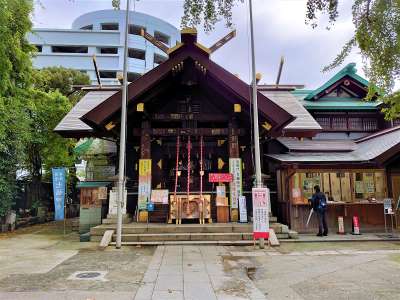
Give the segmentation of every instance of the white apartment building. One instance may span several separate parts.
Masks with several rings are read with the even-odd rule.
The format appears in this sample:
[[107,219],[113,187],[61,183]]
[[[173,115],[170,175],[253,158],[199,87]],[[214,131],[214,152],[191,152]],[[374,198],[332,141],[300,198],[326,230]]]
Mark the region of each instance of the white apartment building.
[[[72,24],[71,29],[60,29],[34,28],[28,37],[29,42],[37,47],[38,51],[32,62],[37,69],[54,66],[60,66],[79,70],[88,74],[94,84],[98,83],[92,58],[95,54],[102,84],[116,84],[117,73],[122,71],[123,65],[125,21],[125,10],[110,10],[93,11],[80,16]],[[137,12],[130,12],[128,47],[128,81],[132,81],[149,70],[155,67],[167,58],[165,53],[139,35],[142,28],[157,39],[172,48],[180,39],[180,33],[178,29],[169,23],[149,15]]]

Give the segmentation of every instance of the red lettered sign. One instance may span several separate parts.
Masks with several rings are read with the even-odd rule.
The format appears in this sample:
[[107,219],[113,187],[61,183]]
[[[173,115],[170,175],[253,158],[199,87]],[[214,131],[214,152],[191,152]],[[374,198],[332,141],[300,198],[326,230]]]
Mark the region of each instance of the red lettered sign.
[[259,239],[261,238],[268,239],[269,237],[269,188],[252,188],[253,212],[253,235],[254,239]]
[[231,182],[233,177],[231,173],[209,173],[209,182],[217,183],[220,182]]

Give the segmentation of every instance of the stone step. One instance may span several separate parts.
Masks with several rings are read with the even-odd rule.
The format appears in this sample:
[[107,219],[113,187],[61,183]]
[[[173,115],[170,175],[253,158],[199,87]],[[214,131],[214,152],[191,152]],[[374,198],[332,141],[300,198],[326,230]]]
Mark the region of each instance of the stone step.
[[[208,245],[231,246],[239,246],[252,245],[255,243],[251,240],[240,240],[236,241],[165,241],[143,242],[122,242],[121,244],[124,246],[147,246],[168,245],[189,245],[204,246]],[[111,242],[109,246],[115,246],[116,244],[115,242]]]
[[[183,224],[179,225],[171,224],[145,224],[134,223],[130,224],[123,224],[122,234],[152,234],[175,233],[252,233],[253,228],[252,224],[228,223],[224,224],[220,223],[210,224]],[[108,230],[115,230],[116,226],[109,224],[105,224],[90,228],[90,232],[92,236],[103,236],[104,232]],[[288,233],[287,226],[277,223],[271,223],[270,228],[274,229],[275,233]]]
[[[162,234],[122,234],[122,242],[149,242],[172,241],[237,241],[246,240],[253,241],[253,233],[164,233]],[[290,235],[286,234],[276,234],[278,239],[288,239]],[[91,241],[96,242],[101,240],[101,236],[91,236]],[[115,241],[116,237],[114,233],[112,241]]]

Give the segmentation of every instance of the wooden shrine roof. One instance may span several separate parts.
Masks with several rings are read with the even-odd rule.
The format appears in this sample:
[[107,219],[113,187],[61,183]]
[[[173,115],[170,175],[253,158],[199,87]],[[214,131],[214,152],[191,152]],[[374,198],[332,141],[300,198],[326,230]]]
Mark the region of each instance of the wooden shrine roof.
[[[208,83],[218,90],[225,90],[230,96],[225,99],[232,102],[240,103],[246,108],[250,106],[251,102],[251,89],[249,85],[211,60],[209,53],[205,47],[197,43],[197,36],[192,36],[188,38],[187,33],[182,33],[182,44],[179,44],[169,55],[169,59],[162,63],[133,82],[128,85],[128,103],[129,107],[134,107],[136,103],[140,102],[142,97],[157,86],[161,81],[166,79],[175,70],[179,70],[186,61],[192,60],[204,70],[205,77],[205,82]],[[95,107],[85,113],[80,119],[92,128],[103,129],[106,124],[112,120],[119,119],[119,114],[121,106],[121,90],[110,96]],[[283,128],[288,124],[293,121],[295,117],[258,91],[260,117],[268,121],[271,126],[270,134],[274,136],[280,135]]]
[[99,90],[97,91],[91,91],[86,94],[71,110],[60,122],[55,128],[54,131],[60,134],[65,137],[76,137],[89,136],[94,132],[93,128],[81,120],[81,117],[94,108],[116,93],[118,92],[114,90]]
[[316,133],[321,132],[322,128],[316,120],[312,116],[304,107],[293,95],[290,91],[284,90],[265,90],[259,89],[261,93],[285,110],[295,117],[295,119],[283,128],[283,136],[306,136],[311,137],[316,135]]
[[[283,154],[272,154],[266,156],[273,160],[281,162],[296,163],[296,162],[313,164],[314,163],[351,162],[349,163],[366,162],[371,162],[382,165],[383,164],[396,155],[400,154],[400,126],[381,131],[355,141],[355,149],[348,152],[326,152],[326,149],[320,151],[316,150],[312,152],[291,152]],[[304,142],[305,144],[322,143],[317,140]]]

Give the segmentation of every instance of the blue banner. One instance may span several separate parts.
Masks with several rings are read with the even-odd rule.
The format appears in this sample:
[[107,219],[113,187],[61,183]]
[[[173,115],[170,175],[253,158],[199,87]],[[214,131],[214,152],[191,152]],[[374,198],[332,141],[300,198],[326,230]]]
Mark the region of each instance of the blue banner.
[[65,168],[52,168],[53,191],[54,197],[55,216],[55,220],[63,220],[64,218],[64,206],[66,190],[66,175]]

